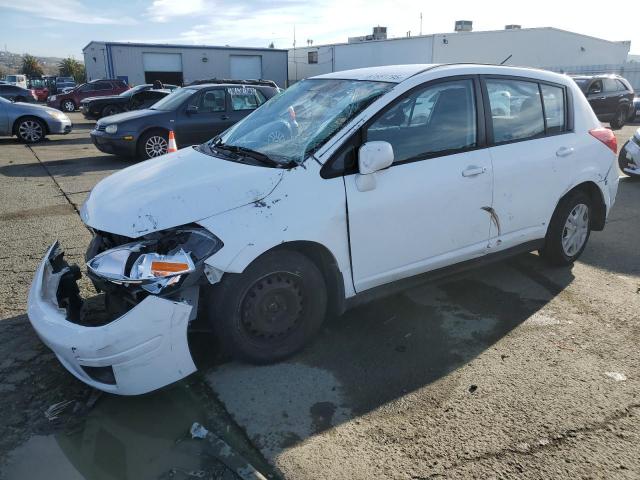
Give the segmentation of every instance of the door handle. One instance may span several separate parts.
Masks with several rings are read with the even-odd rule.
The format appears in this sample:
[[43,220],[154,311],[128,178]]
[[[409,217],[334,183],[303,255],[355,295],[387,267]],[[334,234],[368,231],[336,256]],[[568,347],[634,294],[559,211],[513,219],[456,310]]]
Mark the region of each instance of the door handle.
[[562,147],[556,151],[556,155],[559,157],[565,157],[570,155],[574,152],[574,148],[572,147]]
[[229,118],[229,116],[224,114],[219,117],[223,120],[228,120]]
[[462,172],[462,176],[467,177],[477,176],[478,175],[483,174],[486,172],[486,168],[484,167],[470,166],[463,170]]

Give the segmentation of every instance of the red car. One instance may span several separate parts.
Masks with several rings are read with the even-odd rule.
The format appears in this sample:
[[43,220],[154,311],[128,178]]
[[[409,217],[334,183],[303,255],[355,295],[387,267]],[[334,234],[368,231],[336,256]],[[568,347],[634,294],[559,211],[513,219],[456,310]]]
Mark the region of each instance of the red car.
[[59,109],[66,112],[74,112],[79,106],[82,99],[92,96],[97,96],[118,95],[130,88],[123,80],[117,79],[103,79],[92,81],[78,86],[69,92],[50,96],[47,100],[47,105],[51,107]]
[[43,102],[47,100],[49,94],[49,90],[45,80],[40,78],[36,78],[34,79],[29,79],[28,86],[32,93],[38,101]]

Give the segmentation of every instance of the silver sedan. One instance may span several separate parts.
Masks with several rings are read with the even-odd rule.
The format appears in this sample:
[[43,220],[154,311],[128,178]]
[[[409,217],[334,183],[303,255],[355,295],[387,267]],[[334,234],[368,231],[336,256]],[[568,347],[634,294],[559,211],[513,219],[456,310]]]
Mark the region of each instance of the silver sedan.
[[22,141],[26,143],[35,143],[44,139],[47,134],[67,134],[71,132],[72,128],[72,123],[67,115],[55,109],[46,106],[17,102],[15,103],[0,97],[0,136],[16,136]]

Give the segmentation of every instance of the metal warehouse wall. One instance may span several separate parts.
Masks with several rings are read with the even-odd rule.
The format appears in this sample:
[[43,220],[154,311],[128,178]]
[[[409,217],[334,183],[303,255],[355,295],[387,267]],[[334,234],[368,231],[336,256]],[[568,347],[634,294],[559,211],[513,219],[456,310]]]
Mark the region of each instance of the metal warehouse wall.
[[446,62],[464,62],[499,63],[512,55],[506,64],[522,66],[541,67],[548,65],[573,65],[614,64],[626,61],[630,46],[629,42],[614,42],[551,28],[538,28],[534,29],[508,30],[484,32],[463,32],[435,35],[433,61],[437,63]]
[[[355,43],[346,43],[289,50],[289,83],[312,76],[330,72],[372,66],[409,63],[445,63],[468,62],[498,64],[511,55],[505,64],[522,66],[543,67],[550,65],[570,65],[575,67],[598,64],[620,64],[626,60],[630,46],[629,42],[615,42],[552,28],[534,28],[528,29],[475,32],[463,32]],[[318,51],[318,64],[308,64],[309,51]]]
[[[261,49],[221,48],[161,47],[150,45],[135,46],[110,44],[112,62],[113,76],[127,76],[130,84],[138,84],[145,83],[143,60],[143,53],[180,53],[182,58],[182,69],[185,83],[200,79],[213,78],[230,78],[230,55],[254,55],[262,57],[262,66],[263,78],[275,81],[279,86],[285,87],[287,78],[287,52],[283,50]],[[107,60],[106,45],[101,42],[92,42],[84,51],[88,79],[104,78],[107,74],[108,68],[104,65]],[[207,62],[201,61],[206,57]]]

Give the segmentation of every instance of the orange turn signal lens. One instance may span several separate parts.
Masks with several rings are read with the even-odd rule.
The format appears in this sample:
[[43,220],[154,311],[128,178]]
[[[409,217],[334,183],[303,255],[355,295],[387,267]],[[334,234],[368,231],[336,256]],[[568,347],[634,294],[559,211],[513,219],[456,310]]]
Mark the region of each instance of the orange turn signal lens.
[[174,262],[156,261],[151,262],[151,271],[154,275],[159,276],[165,276],[189,270],[189,265],[186,263]]

